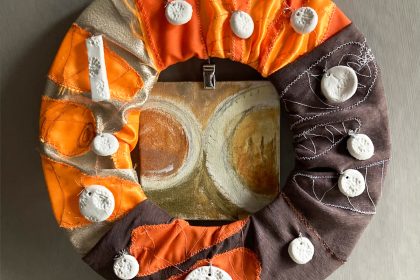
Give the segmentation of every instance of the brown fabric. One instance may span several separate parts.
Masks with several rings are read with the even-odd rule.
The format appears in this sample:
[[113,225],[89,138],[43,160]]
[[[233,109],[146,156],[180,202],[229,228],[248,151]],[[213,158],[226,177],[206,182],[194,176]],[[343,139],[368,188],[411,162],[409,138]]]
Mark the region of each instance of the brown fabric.
[[[262,266],[260,278],[268,280],[277,279],[324,279],[345,262],[362,232],[375,212],[375,205],[380,197],[383,178],[390,154],[390,141],[385,99],[377,66],[360,32],[352,24],[328,41],[294,63],[273,74],[270,78],[280,95],[289,118],[294,138],[296,157],[296,166],[282,192],[273,203],[251,216],[243,230],[220,243],[198,253],[176,267],[170,267],[141,279],[165,279],[186,270],[200,260],[206,259],[234,248],[245,247],[256,253]],[[115,224],[111,230],[90,252],[84,260],[107,279],[117,279],[112,272],[113,257],[121,250],[129,248],[131,232],[140,225],[169,223],[172,218],[147,200]],[[358,73],[359,89],[353,98],[333,109],[326,104],[319,89],[319,82],[324,70],[339,64],[352,66]],[[367,190],[357,198],[348,199],[340,193],[336,185],[339,172],[349,168],[357,169],[366,176]],[[346,150],[347,131],[351,129],[369,135],[375,146],[375,155],[369,160],[359,161],[351,157]],[[288,244],[301,233],[311,240],[315,248],[314,258],[307,265],[297,265],[291,260],[287,252]]]
[[91,267],[97,271],[107,279],[117,279],[113,272],[113,266],[114,258],[118,253],[127,248],[130,241],[131,231],[135,228],[142,225],[153,225],[170,223],[173,218],[172,218],[162,210],[154,205],[150,200],[145,200],[134,209],[127,214],[124,218],[114,224],[110,231],[105,236],[89,253],[84,259]]
[[[288,116],[293,134],[298,135],[316,126],[309,134],[295,138],[296,170],[291,176],[289,182],[283,190],[290,199],[292,204],[303,214],[331,248],[342,259],[346,259],[372,215],[341,209],[343,207],[353,208],[346,197],[342,195],[336,187],[327,193],[322,201],[326,204],[332,204],[336,207],[324,205],[317,200],[312,187],[312,180],[318,199],[336,184],[339,172],[350,168],[357,169],[366,177],[367,191],[358,197],[350,199],[355,208],[364,212],[375,212],[375,205],[381,195],[383,178],[390,155],[390,140],[386,101],[384,94],[379,70],[371,54],[363,36],[353,24],[312,52],[274,74],[271,79],[280,94]],[[323,71],[339,64],[351,66],[358,72],[359,89],[351,99],[345,102],[336,110],[325,110],[312,108],[325,108],[319,86]],[[348,152],[346,147],[347,135],[341,135],[336,129],[344,132],[343,125],[347,129],[357,129],[371,138],[375,147],[375,155],[368,160],[362,161],[354,159]],[[316,156],[301,146],[311,147],[312,141],[317,145]],[[334,138],[334,146],[326,138]],[[364,67],[358,66],[362,62],[367,62]],[[314,88],[315,94],[311,92],[310,87]],[[332,177],[330,178],[309,178],[314,177]],[[295,175],[303,172],[305,176]],[[309,119],[302,122],[302,118]],[[319,137],[313,135],[323,135]],[[300,79],[296,80],[301,75]]]
[[[306,229],[304,224],[286,202],[287,198],[281,195],[275,202],[251,218],[243,230],[215,246],[201,251],[181,264],[167,268],[146,277],[141,277],[137,279],[166,279],[188,269],[199,260],[210,259],[217,254],[221,254],[236,248],[245,247],[256,253],[262,264],[261,279],[322,279],[343,263],[331,254],[324,246],[325,246],[313,230]],[[90,266],[107,279],[118,279],[114,274],[112,269],[114,258],[121,250],[129,248],[131,231],[143,224],[154,224],[160,220],[160,224],[170,223],[171,219],[158,207],[147,199],[120,221],[115,224],[111,230],[84,259]],[[310,263],[304,266],[298,266],[288,257],[287,244],[297,236],[300,232],[310,238],[314,245],[318,250]]]

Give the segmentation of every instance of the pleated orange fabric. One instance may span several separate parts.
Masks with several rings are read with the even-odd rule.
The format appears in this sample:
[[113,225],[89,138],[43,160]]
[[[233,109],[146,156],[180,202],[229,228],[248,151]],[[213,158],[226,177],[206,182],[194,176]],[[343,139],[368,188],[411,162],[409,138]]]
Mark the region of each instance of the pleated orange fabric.
[[[164,1],[144,0],[137,0],[140,19],[144,32],[144,38],[159,70],[163,70],[173,64],[195,57],[204,59],[211,57],[226,58],[246,64],[256,69],[265,77],[269,75],[295,60],[302,55],[310,51],[340,30],[352,22],[343,14],[331,0],[310,0],[270,1],[248,0],[226,1],[188,1],[199,14],[193,13],[192,21],[180,26],[171,25],[166,19],[164,13]],[[312,7],[317,13],[319,18],[317,28],[309,34],[299,34],[295,32],[289,23],[290,9],[296,9],[302,6]],[[250,38],[245,40],[237,37],[232,32],[229,21],[231,13],[237,10],[241,10],[250,14],[254,22],[254,32]]]

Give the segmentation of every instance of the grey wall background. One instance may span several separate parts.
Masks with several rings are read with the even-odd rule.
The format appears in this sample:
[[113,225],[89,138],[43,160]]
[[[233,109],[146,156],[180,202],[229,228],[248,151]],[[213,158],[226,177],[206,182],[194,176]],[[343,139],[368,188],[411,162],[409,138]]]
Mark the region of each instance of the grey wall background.
[[[35,279],[101,279],[82,262],[68,241],[66,235],[58,229],[52,215],[36,149],[38,129],[39,104],[47,72],[58,47],[67,29],[77,16],[90,1],[86,0],[59,1],[55,0],[27,0],[23,1],[1,0],[0,12],[1,132],[1,267],[0,278],[6,280]],[[382,199],[378,207],[378,213],[363,236],[348,263],[332,275],[329,280],[375,279],[390,280],[420,280],[420,222],[418,208],[420,204],[420,144],[420,18],[420,0],[336,0],[338,4],[365,34],[382,68],[389,108],[393,142],[393,156]],[[167,80],[182,79],[173,70],[161,77]],[[236,78],[225,73],[224,79]],[[247,78],[253,78],[253,73],[249,72]]]

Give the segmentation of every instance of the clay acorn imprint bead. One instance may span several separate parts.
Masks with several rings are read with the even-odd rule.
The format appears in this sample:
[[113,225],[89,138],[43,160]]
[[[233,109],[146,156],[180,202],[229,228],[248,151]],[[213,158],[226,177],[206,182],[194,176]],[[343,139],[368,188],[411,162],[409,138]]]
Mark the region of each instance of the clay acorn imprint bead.
[[340,176],[338,182],[339,190],[345,195],[349,197],[354,197],[358,196],[364,192],[365,188],[365,181],[364,177],[358,170],[352,169],[346,169]]
[[135,278],[139,272],[140,266],[139,268],[139,264],[136,259],[136,258],[128,254],[124,253],[119,256],[119,257],[115,259],[113,267],[114,273],[119,279],[125,280],[129,280]]
[[295,31],[296,32],[300,34],[306,34],[312,32],[316,27],[318,23],[318,17],[317,13],[313,8],[309,7],[301,7],[293,12],[291,16],[290,21],[291,25]]
[[92,149],[94,153],[100,156],[109,156],[117,152],[119,147],[119,143],[118,140],[113,134],[109,133],[101,133],[97,135],[96,135],[92,143]]
[[367,135],[363,134],[359,134],[349,133],[350,137],[347,141],[347,149],[351,155],[355,158],[359,160],[366,160],[370,158],[374,155],[374,147],[373,143],[369,137]]
[[233,33],[237,36],[242,39],[247,39],[253,34],[254,28],[254,23],[252,18],[248,13],[241,11],[236,11],[232,13],[230,20],[230,25]]
[[185,279],[186,280],[199,280],[203,279],[210,280],[232,280],[231,276],[228,273],[221,269],[217,267],[213,266],[203,266],[196,269],[189,273]]
[[165,15],[169,23],[173,24],[174,25],[181,25],[185,24],[190,21],[192,17],[193,9],[191,5],[187,1],[181,0],[174,0],[169,2],[166,6],[165,11]]
[[85,188],[80,195],[79,200],[79,209],[81,214],[88,220],[95,223],[104,221],[108,219],[112,214],[114,210],[115,206],[115,200],[112,192],[105,187],[100,185],[92,185]]
[[345,66],[335,66],[326,71],[322,78],[321,83],[321,90],[323,94],[327,100],[333,103],[341,103],[346,101],[352,97],[356,93],[358,86],[358,79],[355,71],[351,67]]
[[312,243],[308,238],[300,236],[301,237],[296,238],[289,244],[288,248],[288,252],[291,258],[295,263],[300,264],[305,264],[312,260],[314,253],[314,247]]

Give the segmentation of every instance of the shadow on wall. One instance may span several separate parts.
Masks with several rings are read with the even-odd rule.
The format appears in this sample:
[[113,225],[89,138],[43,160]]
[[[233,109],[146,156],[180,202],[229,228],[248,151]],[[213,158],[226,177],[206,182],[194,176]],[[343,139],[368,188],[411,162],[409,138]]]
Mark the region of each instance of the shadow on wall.
[[91,279],[102,279],[90,271],[89,267],[83,264],[76,252],[72,248],[65,234],[59,229],[53,216],[42,172],[38,149],[38,125],[41,96],[44,90],[47,73],[65,33],[81,11],[81,9],[63,19],[49,29],[36,37],[36,41],[28,45],[22,56],[12,65],[8,69],[4,69],[2,86],[1,113],[2,122],[1,129],[2,162],[1,191],[1,236],[2,270],[0,279],[27,279],[28,275],[33,279],[38,279],[42,275],[47,277],[43,279],[85,279],[89,274]]

